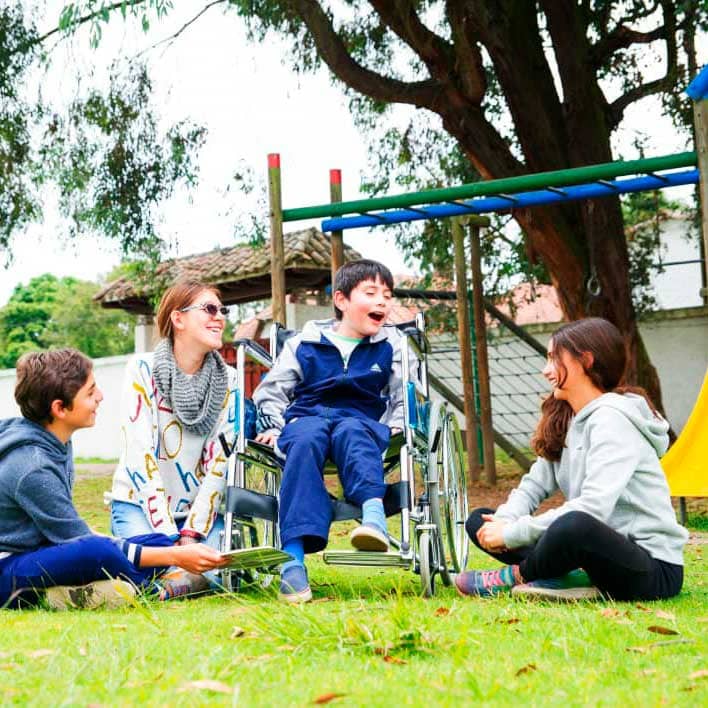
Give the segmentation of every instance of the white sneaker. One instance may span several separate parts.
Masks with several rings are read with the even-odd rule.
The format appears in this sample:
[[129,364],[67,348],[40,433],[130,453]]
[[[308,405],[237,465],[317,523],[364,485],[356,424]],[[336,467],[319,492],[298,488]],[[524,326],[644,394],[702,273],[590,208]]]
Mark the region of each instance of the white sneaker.
[[376,527],[369,524],[362,524],[353,530],[350,535],[350,542],[354,548],[361,551],[378,552],[387,552],[389,549],[389,541],[388,536]]
[[94,609],[98,608],[113,609],[131,603],[136,596],[136,589],[131,583],[118,579],[109,579],[107,580],[97,581],[81,586],[55,586],[46,590],[45,599],[49,607],[55,610],[82,609]]

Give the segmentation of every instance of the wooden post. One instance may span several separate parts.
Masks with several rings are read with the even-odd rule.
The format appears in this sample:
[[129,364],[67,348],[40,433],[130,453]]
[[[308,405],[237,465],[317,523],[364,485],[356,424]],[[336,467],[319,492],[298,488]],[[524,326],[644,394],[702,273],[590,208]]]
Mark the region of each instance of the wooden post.
[[703,264],[702,279],[703,285],[701,292],[704,304],[708,304],[708,99],[694,101],[693,105],[697,163],[700,174],[699,185],[699,200],[701,207],[702,252]]
[[[334,285],[335,275],[337,271],[344,263],[344,254],[343,231],[341,230],[331,232],[331,268],[332,294],[334,296]],[[330,202],[337,203],[342,201],[342,179],[341,170],[337,169],[330,169]]]
[[271,265],[272,320],[286,326],[285,287],[284,256],[281,182],[280,155],[276,153],[268,154],[268,167],[269,189]]
[[455,262],[458,326],[458,340],[460,348],[461,368],[464,395],[463,400],[465,419],[465,433],[467,453],[468,469],[471,481],[475,482],[479,481],[480,473],[479,452],[477,434],[478,420],[475,408],[475,395],[473,377],[472,350],[470,332],[470,322],[467,293],[466,259],[464,249],[464,232],[462,224],[459,218],[452,218],[452,231],[455,254]]
[[476,338],[479,394],[480,400],[480,420],[482,430],[485,478],[489,484],[496,485],[496,473],[494,449],[494,433],[492,419],[490,379],[487,345],[481,257],[480,225],[473,222],[470,226],[473,313]]

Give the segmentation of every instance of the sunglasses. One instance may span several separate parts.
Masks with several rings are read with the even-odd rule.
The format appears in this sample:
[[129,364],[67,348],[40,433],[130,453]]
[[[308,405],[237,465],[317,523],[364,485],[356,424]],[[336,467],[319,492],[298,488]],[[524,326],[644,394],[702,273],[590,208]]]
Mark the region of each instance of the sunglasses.
[[219,306],[213,303],[204,303],[200,304],[197,304],[186,307],[179,310],[181,312],[185,312],[198,309],[206,312],[210,317],[216,317],[218,313],[225,317],[227,317],[229,313],[229,307],[223,305]]

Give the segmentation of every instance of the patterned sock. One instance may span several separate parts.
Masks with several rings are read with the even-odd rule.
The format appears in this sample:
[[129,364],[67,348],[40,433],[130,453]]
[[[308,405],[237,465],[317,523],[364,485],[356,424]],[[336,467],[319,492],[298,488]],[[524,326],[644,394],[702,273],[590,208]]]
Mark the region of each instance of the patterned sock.
[[290,554],[294,559],[294,561],[289,561],[282,567],[284,567],[290,563],[297,563],[300,565],[304,565],[304,543],[303,538],[299,537],[287,542],[283,547],[283,551]]
[[384,534],[387,533],[386,519],[382,499],[374,498],[364,502],[362,506],[362,524],[374,526]]

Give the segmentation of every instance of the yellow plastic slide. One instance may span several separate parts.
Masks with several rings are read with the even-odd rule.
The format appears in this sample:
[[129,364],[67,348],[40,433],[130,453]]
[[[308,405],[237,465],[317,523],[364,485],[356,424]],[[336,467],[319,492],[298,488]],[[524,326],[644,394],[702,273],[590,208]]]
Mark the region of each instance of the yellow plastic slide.
[[707,372],[698,398],[690,416],[679,437],[661,461],[669,486],[671,495],[675,497],[708,497],[708,372]]

